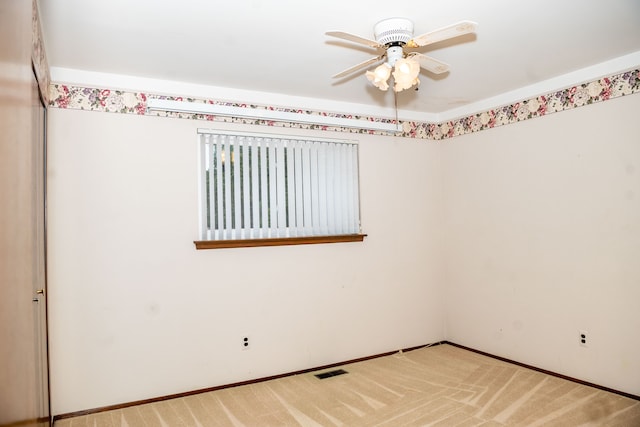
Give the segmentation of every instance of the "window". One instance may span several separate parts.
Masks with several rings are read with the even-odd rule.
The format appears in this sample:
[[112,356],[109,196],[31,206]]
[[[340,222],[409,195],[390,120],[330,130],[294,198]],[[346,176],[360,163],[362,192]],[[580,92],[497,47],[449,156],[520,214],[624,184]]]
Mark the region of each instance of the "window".
[[315,243],[298,238],[325,236],[360,236],[358,168],[358,145],[351,141],[300,138],[288,136],[199,130],[201,173],[201,241],[226,242],[256,240],[281,242]]

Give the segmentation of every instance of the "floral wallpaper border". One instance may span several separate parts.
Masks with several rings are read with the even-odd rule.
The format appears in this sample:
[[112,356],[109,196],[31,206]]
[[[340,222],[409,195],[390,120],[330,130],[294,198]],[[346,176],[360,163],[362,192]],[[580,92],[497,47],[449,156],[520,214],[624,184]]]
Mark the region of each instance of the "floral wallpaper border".
[[[561,90],[453,120],[437,123],[406,121],[402,123],[402,137],[432,140],[441,140],[534,118],[640,92],[640,68],[639,68]],[[253,109],[264,109],[302,114],[358,119],[377,122],[394,123],[393,119],[266,106],[241,103],[227,103],[216,100],[165,96],[100,88],[79,87],[53,83],[49,86],[50,107],[144,115],[211,121],[218,121],[267,126],[347,132],[353,133],[389,135],[385,132],[363,129],[304,124],[257,119],[221,117],[203,114],[168,112],[147,112],[147,99],[163,99],[223,105]]]

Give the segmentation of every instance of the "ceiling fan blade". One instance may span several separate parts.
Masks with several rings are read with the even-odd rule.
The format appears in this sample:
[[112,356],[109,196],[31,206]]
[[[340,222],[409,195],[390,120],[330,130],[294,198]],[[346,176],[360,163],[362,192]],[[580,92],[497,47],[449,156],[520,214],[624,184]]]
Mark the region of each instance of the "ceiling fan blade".
[[349,68],[338,73],[331,77],[336,78],[343,77],[356,71],[362,68],[366,67],[379,61],[383,59],[385,55],[384,54],[377,57],[372,58],[365,61]]
[[448,71],[450,67],[449,65],[445,63],[428,56],[421,54],[417,53],[413,53],[408,56],[418,59],[421,67],[431,72],[436,74],[440,74]]
[[340,31],[330,31],[325,33],[326,35],[350,41],[374,48],[380,48],[384,46],[376,41],[363,38],[363,37]]
[[448,39],[475,32],[478,25],[476,22],[464,20],[456,23],[415,37],[408,42],[407,42],[406,46],[411,48],[420,47]]

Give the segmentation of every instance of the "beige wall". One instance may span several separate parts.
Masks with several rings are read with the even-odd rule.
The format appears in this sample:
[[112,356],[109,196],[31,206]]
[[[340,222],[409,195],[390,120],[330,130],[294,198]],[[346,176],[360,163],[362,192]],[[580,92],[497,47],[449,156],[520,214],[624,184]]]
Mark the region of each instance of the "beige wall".
[[[640,394],[640,345],[635,338],[640,327],[640,197],[640,150],[634,116],[640,105],[640,96],[629,96],[437,143],[366,135],[332,134],[277,128],[274,132],[360,139],[362,218],[366,238],[364,243],[195,251],[192,242],[197,236],[197,127],[248,130],[239,125],[55,109],[50,112],[49,147],[49,267],[53,412],[59,414],[252,379],[446,339],[528,364],[631,393]],[[588,348],[578,345],[578,330],[588,331]],[[251,349],[242,352],[240,342],[242,335],[251,337]]]
[[[322,133],[278,128],[272,131],[360,140],[361,196],[363,231],[369,235],[363,243],[195,251],[192,241],[198,237],[197,155],[196,128],[214,126],[206,122],[81,111],[51,109],[49,127],[49,281],[53,414],[60,414],[268,376],[437,341],[444,339],[444,316],[442,302],[442,196],[440,150],[438,143],[366,135]],[[250,336],[251,350],[240,350],[243,335]],[[238,125],[221,124],[216,128],[248,130]]]
[[[445,198],[446,319],[448,339],[484,351],[591,382],[640,395],[640,196],[640,136],[638,132],[639,96],[629,96],[454,139],[442,145]],[[581,347],[578,342],[579,329],[588,331],[588,348]]]

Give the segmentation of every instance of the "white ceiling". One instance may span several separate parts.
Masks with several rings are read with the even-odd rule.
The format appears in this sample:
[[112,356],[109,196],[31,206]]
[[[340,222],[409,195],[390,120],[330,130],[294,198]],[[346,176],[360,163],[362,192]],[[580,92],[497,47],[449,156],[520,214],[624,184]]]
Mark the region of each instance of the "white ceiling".
[[[440,115],[470,108],[535,91],[531,96],[562,88],[552,86],[577,84],[576,79],[598,78],[617,68],[630,68],[640,64],[640,0],[634,0],[426,0],[364,1],[236,0],[230,1],[194,0],[41,0],[39,4],[46,48],[53,79],[69,79],[73,70],[107,73],[277,94],[284,96],[321,99],[323,103],[347,103],[386,109],[394,107],[393,93],[380,91],[368,83],[362,70],[346,78],[334,80],[331,75],[374,56],[375,50],[325,36],[325,31],[340,30],[373,39],[373,25],[383,19],[396,16],[411,18],[417,35],[466,19],[479,23],[478,34],[427,46],[418,51],[450,64],[452,70],[444,75],[436,76],[422,71],[419,91],[410,90],[398,93],[398,107],[408,113]],[[232,101],[257,102],[251,99],[228,99]]]

